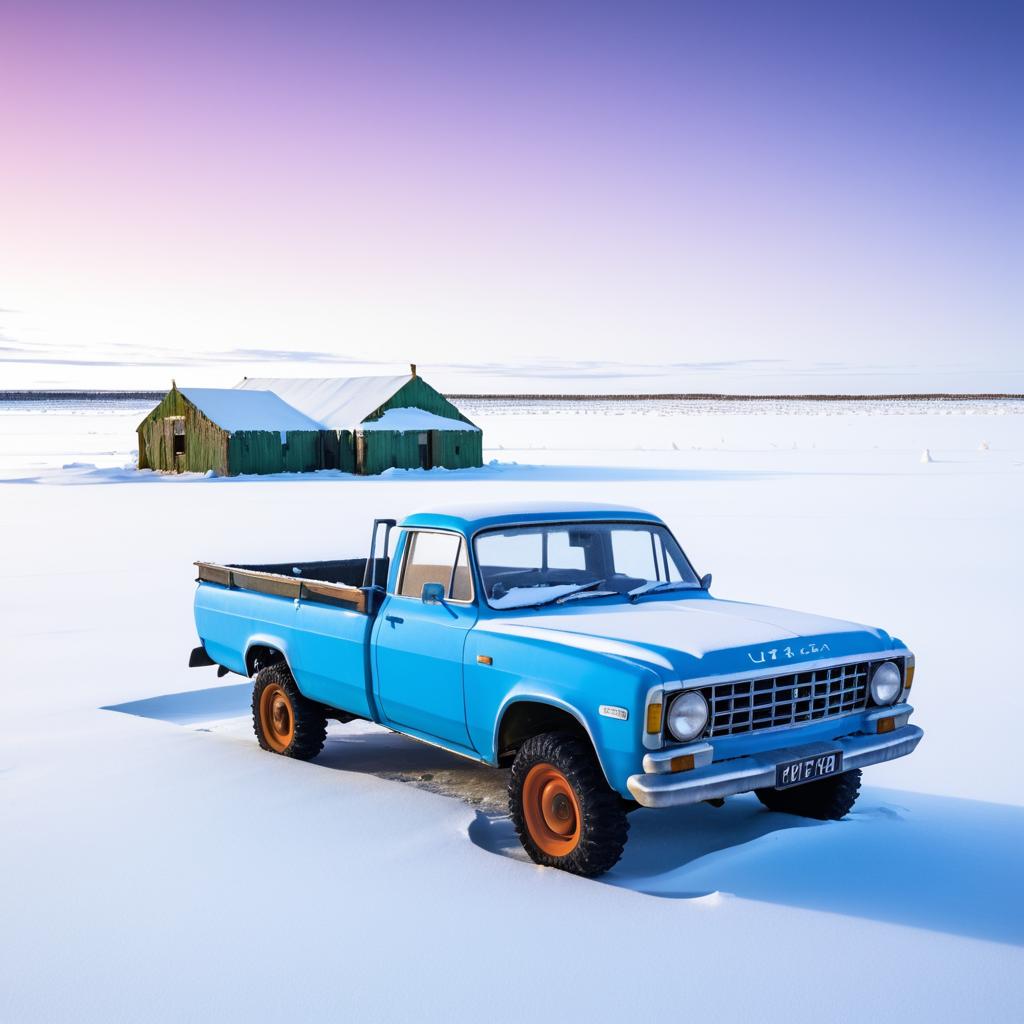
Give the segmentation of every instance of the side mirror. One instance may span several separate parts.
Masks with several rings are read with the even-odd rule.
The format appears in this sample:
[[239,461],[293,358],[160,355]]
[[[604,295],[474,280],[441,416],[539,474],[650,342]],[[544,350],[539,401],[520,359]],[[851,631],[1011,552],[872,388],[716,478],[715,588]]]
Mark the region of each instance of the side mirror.
[[425,604],[444,604],[445,598],[445,588],[443,584],[434,582],[428,582],[423,584],[421,595],[422,602]]
[[712,582],[712,574],[708,573],[703,576],[700,581],[700,585],[702,590],[707,591],[709,590]]

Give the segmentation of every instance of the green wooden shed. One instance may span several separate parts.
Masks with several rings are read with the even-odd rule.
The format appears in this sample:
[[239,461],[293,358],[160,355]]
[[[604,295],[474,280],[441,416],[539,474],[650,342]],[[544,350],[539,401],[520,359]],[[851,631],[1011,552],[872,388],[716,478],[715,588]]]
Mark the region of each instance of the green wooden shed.
[[414,365],[409,374],[389,377],[311,378],[246,378],[233,389],[180,388],[175,386],[139,426],[139,468],[176,472],[213,472],[220,474],[300,472],[329,468],[369,475],[393,468],[464,468],[482,465],[482,432],[449,401],[417,375]]
[[138,427],[138,468],[175,472],[215,472],[219,475],[315,470],[322,466],[324,459],[325,433],[317,423],[269,392],[250,392],[233,389],[179,388],[174,384],[169,393]]
[[482,465],[482,432],[458,408],[418,375],[413,365],[407,375],[338,378],[246,378],[237,387],[244,390],[270,391],[333,433],[334,450],[324,447],[327,468],[340,468],[362,474],[376,474],[391,468],[468,468]]

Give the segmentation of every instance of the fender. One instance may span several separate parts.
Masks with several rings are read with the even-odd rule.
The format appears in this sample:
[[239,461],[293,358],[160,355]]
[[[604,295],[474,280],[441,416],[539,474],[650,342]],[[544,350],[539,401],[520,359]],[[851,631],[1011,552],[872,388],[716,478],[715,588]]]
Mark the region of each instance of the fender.
[[501,727],[507,711],[515,704],[526,703],[543,704],[568,713],[585,731],[606,781],[611,787],[615,789],[602,758],[602,754],[587,720],[575,707],[566,702],[547,694],[520,691],[506,697],[498,709],[491,741],[491,763],[497,765],[499,755],[498,744]]
[[287,643],[280,637],[267,634],[259,633],[251,635],[247,641],[243,657],[243,663],[247,668],[249,660],[249,653],[253,647],[257,646],[270,648],[279,652],[284,659],[287,667],[298,685],[298,681],[292,667]]

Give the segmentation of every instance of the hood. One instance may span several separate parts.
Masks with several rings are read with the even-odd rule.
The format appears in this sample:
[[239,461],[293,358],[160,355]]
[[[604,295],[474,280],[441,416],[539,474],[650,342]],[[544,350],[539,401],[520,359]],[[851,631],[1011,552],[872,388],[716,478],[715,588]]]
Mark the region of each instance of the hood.
[[600,609],[563,606],[478,622],[478,630],[525,637],[644,662],[665,672],[669,670],[683,677],[766,671],[776,667],[890,650],[892,639],[882,630],[845,621],[772,607],[715,599],[702,594],[687,597],[613,604]]

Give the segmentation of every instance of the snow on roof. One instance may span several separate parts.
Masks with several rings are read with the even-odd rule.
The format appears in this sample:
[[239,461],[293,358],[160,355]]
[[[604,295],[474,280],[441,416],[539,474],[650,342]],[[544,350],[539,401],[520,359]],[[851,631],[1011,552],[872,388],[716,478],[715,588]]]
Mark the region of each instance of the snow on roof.
[[353,430],[413,378],[409,374],[395,376],[378,376],[339,378],[246,378],[236,386],[236,390],[249,391],[271,391],[325,428],[339,430]]
[[276,394],[266,390],[249,390],[201,388],[178,388],[180,393],[214,423],[230,433],[249,430],[281,431],[283,440],[284,432],[292,430],[321,430],[318,423],[284,401]]
[[509,502],[457,504],[427,508],[407,516],[399,525],[406,526],[444,526],[457,529],[505,523],[523,523],[551,521],[635,520],[658,523],[662,522],[656,515],[638,508],[602,503],[542,501],[536,502]]
[[465,421],[442,417],[421,409],[404,407],[387,410],[379,419],[362,423],[359,428],[364,431],[384,430],[395,431],[418,431],[445,430],[478,431],[479,428]]
[[592,513],[639,514],[650,517],[651,513],[637,507],[608,503],[604,503],[536,500],[532,501],[469,502],[432,506],[419,510],[421,513],[454,516],[468,519],[487,518],[497,515],[512,514],[554,513],[558,514],[569,513],[591,514]]

